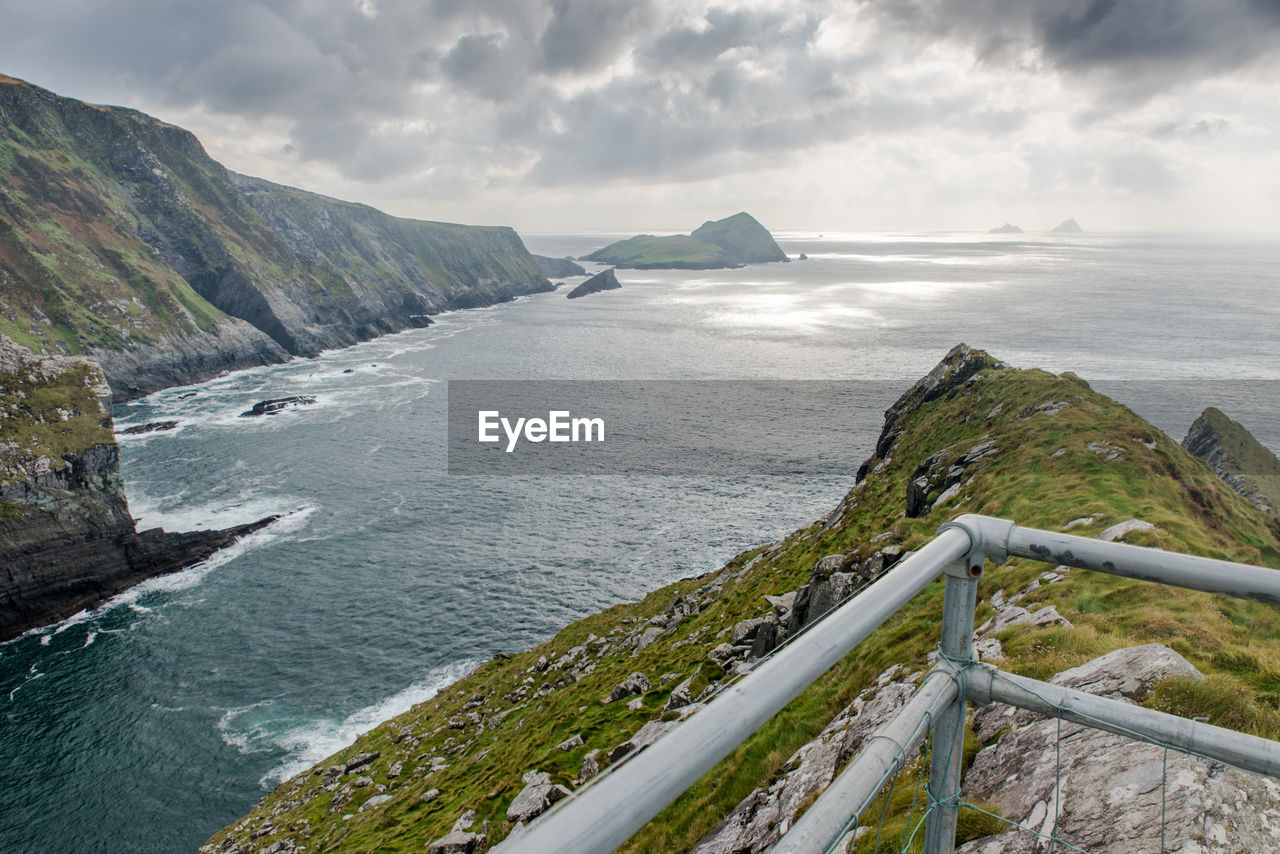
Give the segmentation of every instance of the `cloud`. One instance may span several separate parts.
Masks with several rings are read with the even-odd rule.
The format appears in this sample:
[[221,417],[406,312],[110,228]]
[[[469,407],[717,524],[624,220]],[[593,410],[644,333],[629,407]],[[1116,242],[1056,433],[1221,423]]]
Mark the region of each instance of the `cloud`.
[[[1277,148],[1272,117],[1261,113],[1266,84],[1266,64],[1279,44],[1280,7],[1267,0],[876,0],[856,4],[827,0],[226,0],[210,5],[123,0],[107,5],[86,0],[0,0],[0,70],[67,94],[192,119],[210,151],[254,152],[265,178],[337,176],[329,191],[407,192],[474,205],[489,191],[579,194],[680,184],[752,186],[753,175],[792,174],[818,188],[839,180],[872,185],[918,182],[907,192],[922,200],[949,187],[982,188],[971,176],[1001,174],[1005,196],[1087,189],[1092,194],[1163,197],[1183,190],[1187,143],[1231,148],[1235,156]],[[1232,95],[1216,99],[1211,83]]]

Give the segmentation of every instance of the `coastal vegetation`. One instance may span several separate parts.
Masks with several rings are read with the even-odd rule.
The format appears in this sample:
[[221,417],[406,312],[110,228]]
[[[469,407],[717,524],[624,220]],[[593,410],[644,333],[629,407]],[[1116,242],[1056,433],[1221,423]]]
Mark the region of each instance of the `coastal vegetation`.
[[[1127,520],[1125,542],[1280,568],[1280,522],[1244,499],[1170,438],[1073,375],[1013,369],[982,352],[959,347],[890,410],[876,450],[855,486],[829,516],[781,540],[746,551],[712,574],[684,580],[579,620],[531,650],[504,651],[434,698],[362,735],[353,745],[280,785],[249,814],[212,838],[204,851],[262,851],[284,841],[313,850],[418,851],[446,837],[478,846],[497,843],[532,816],[518,808],[531,790],[549,803],[687,716],[763,653],[780,627],[804,627],[788,614],[837,578],[868,580],[891,559],[923,544],[949,518],[965,511],[1013,519],[1024,525],[1093,536]],[[1205,678],[1161,677],[1141,700],[1149,706],[1271,738],[1280,738],[1280,618],[1273,607],[1081,571],[1040,584],[1045,565],[1015,560],[989,569],[981,584],[977,623],[994,616],[1007,590],[1023,590],[1019,605],[1038,617],[989,632],[1002,648],[1001,668],[1041,679],[1120,647],[1159,642],[1187,659]],[[937,643],[942,585],[937,581],[638,833],[622,850],[646,852],[690,850],[759,787],[782,781],[803,748],[894,665],[919,672]],[[974,813],[961,822],[962,840],[994,833],[999,822]],[[884,812],[891,827],[903,827],[909,803],[896,794]],[[986,745],[972,733],[965,744],[966,764]]]

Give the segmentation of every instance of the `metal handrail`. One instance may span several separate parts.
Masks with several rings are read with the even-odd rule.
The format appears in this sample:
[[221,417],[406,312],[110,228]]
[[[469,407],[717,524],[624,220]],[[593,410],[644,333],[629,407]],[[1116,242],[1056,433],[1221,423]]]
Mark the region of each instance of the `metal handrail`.
[[[940,809],[931,810],[925,832],[926,852],[951,852],[954,844],[962,750],[958,749],[965,702],[999,700],[1043,712],[1046,687],[1055,691],[1054,715],[1083,708],[1074,720],[1093,726],[1115,719],[1110,731],[1152,732],[1165,743],[1187,743],[1203,755],[1273,775],[1280,770],[1280,743],[1001,673],[989,667],[970,667],[970,679],[955,681],[951,662],[972,662],[971,643],[977,586],[986,558],[998,563],[1016,556],[1280,605],[1280,571],[1021,527],[1010,521],[969,514],[945,524],[934,539],[755,669],[666,736],[562,802],[524,831],[509,837],[500,848],[531,854],[591,854],[615,849],[945,571],[946,581],[940,664],[899,714],[884,726],[779,843],[779,852],[825,851],[848,822],[901,766],[900,757],[919,744],[932,724],[933,742],[929,797]],[[1239,762],[1244,754],[1255,756],[1253,764]]]

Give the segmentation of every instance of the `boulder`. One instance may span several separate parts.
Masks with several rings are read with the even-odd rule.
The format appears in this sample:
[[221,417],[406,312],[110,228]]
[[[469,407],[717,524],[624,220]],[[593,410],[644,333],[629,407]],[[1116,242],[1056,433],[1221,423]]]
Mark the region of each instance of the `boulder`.
[[584,755],[578,775],[578,784],[581,785],[598,774],[602,768],[602,763],[599,749],[593,749]]
[[120,431],[122,434],[133,435],[143,434],[158,431],[163,431],[175,429],[179,426],[179,422],[175,420],[150,422],[142,425],[137,425],[126,428]]
[[615,702],[635,694],[643,695],[649,691],[651,686],[649,680],[645,674],[640,672],[633,672],[627,679],[615,686],[608,699],[609,702]]
[[432,842],[427,849],[428,854],[479,854],[483,851],[486,838],[483,834],[478,834],[459,831],[451,831],[448,835]]
[[548,774],[531,769],[521,778],[526,785],[508,807],[506,814],[507,821],[514,823],[529,820],[543,813],[553,804],[570,794],[564,786],[552,783]]
[[646,723],[626,741],[614,747],[609,756],[609,764],[614,764],[624,758],[640,751],[657,741],[661,737],[674,729],[679,725],[679,721],[668,721],[654,720]]

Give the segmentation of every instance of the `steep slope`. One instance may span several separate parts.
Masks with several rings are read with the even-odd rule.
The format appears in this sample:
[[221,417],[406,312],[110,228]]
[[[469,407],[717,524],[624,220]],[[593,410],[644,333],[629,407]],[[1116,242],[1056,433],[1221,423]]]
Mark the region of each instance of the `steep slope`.
[[110,393],[98,368],[84,359],[67,357],[41,358],[0,335],[0,641],[93,605],[143,579],[194,564],[235,539],[271,522],[272,518],[227,530],[186,533],[136,532],[125,500],[110,416],[104,406]]
[[1207,462],[1225,482],[1259,508],[1275,512],[1280,508],[1280,460],[1241,425],[1227,417],[1220,409],[1209,407],[1193,422],[1182,442],[1182,447],[1189,453]]
[[85,104],[0,75],[0,332],[38,351],[91,355],[99,361],[118,400],[237,367],[270,363],[428,323],[427,315],[450,309],[489,304],[551,287],[513,230],[396,219],[372,209],[233,174],[209,157],[191,133],[132,110]]
[[[558,797],[678,724],[762,655],[877,578],[886,567],[930,538],[940,523],[961,511],[1001,516],[1032,526],[1093,536],[1136,516],[1152,527],[1130,526],[1127,542],[1280,566],[1280,524],[1225,487],[1206,466],[1124,407],[1094,392],[1079,377],[1010,369],[986,354],[960,346],[889,409],[877,447],[849,494],[827,517],[779,541],[742,553],[717,572],[667,586],[636,602],[586,617],[530,651],[498,656],[432,700],[364,735],[351,747],[278,787],[247,816],[211,839],[206,852],[285,850],[292,844],[315,850],[419,851],[435,839],[475,846],[499,841]],[[983,630],[1003,649],[1003,669],[1043,678],[1120,647],[1159,641],[1188,659],[1206,679],[1157,679],[1143,703],[1272,737],[1280,736],[1280,617],[1265,606],[1077,571],[1037,585],[1044,565],[1017,560],[987,572],[981,586],[978,624],[1009,610],[1002,590],[1015,590],[1032,619],[1010,619]],[[766,833],[805,806],[847,756],[838,754],[802,786],[793,776],[826,728],[877,694],[877,678],[894,663],[919,672],[937,643],[942,584],[936,582],[625,845],[625,851],[672,852],[692,849],[746,802],[787,792]],[[897,839],[908,810],[913,777],[886,811]],[[995,833],[999,822],[965,815],[961,841]],[[965,743],[968,762],[984,743],[975,735]]]
[[747,264],[789,260],[765,228],[749,214],[741,212],[721,220],[706,222],[689,235],[652,236],[640,235],[611,244],[587,255],[583,259],[631,269],[712,269],[743,266]]

